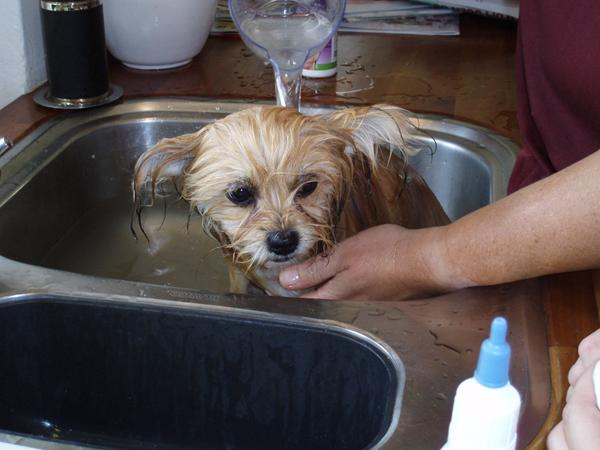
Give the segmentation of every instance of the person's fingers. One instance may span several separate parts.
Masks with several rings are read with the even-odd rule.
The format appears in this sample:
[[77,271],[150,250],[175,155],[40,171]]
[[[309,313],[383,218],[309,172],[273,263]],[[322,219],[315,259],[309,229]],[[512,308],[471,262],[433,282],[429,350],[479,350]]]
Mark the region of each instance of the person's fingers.
[[548,450],[570,450],[567,444],[563,428],[563,422],[561,421],[552,429],[548,436],[547,441],[547,446]]
[[572,395],[573,391],[573,386],[575,385],[570,385],[567,390],[566,396],[565,397],[565,401],[568,403]]
[[[567,395],[567,406],[573,405],[576,406],[578,411],[583,407],[588,408],[593,413],[593,417],[597,419],[600,426],[600,411],[597,407],[593,380],[593,374],[597,361],[585,370],[583,374],[578,379],[576,383],[569,388]],[[564,410],[568,410],[566,406]]]
[[335,251],[331,254],[326,256],[317,256],[297,265],[288,267],[279,274],[279,281],[282,286],[287,289],[292,290],[304,289],[316,286],[333,277],[339,271],[338,264],[339,259]]
[[578,348],[579,358],[573,365],[569,371],[568,378],[570,385],[574,385],[583,372],[592,364],[600,358],[600,329],[599,329],[582,340]]
[[578,358],[577,360],[570,369],[568,375],[568,380],[570,385],[574,385],[579,377],[584,372],[585,368],[585,367],[581,358]]
[[336,279],[335,282],[331,281],[327,282],[316,290],[302,295],[303,298],[320,299],[326,300],[333,299],[338,299],[345,298],[344,290],[339,288],[345,284],[345,281]]
[[592,378],[595,364],[587,368],[572,387],[567,403],[563,411],[563,417],[565,437],[569,447],[576,450],[581,449],[596,448],[600,448],[600,411],[597,407]]
[[589,368],[591,365],[595,364],[596,361],[600,359],[600,328],[593,333],[588,336],[581,341],[578,348],[579,356],[585,369]]

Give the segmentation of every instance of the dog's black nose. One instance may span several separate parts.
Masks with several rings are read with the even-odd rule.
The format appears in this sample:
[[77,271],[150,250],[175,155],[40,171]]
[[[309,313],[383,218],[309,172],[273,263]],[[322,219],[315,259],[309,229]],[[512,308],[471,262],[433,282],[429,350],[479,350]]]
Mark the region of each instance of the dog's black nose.
[[269,251],[277,255],[284,256],[291,254],[296,250],[299,242],[299,234],[294,230],[281,230],[268,233],[266,239]]

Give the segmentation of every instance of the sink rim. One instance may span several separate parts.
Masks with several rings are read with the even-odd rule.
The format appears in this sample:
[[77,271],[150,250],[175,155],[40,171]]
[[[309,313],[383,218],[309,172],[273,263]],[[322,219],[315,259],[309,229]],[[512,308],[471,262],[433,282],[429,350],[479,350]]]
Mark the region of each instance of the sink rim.
[[[74,130],[107,120],[122,120],[133,121],[137,115],[140,121],[153,120],[147,116],[153,112],[157,115],[156,120],[167,120],[169,115],[182,122],[182,115],[188,115],[190,120],[194,120],[193,114],[228,114],[253,106],[274,106],[273,102],[186,97],[157,97],[153,98],[131,99],[115,105],[87,111],[60,114],[35,129],[0,157],[0,207],[16,194],[33,176],[54,159],[69,143],[77,138],[78,134]],[[431,131],[462,137],[467,141],[473,142],[469,149],[494,169],[491,173],[489,203],[494,202],[506,196],[506,186],[519,149],[518,145],[506,137],[492,130],[473,124],[437,114],[420,114],[407,111],[409,118],[414,125],[426,131]],[[305,104],[300,110],[305,114],[315,114],[347,108],[347,106]],[[34,142],[40,140],[48,142],[47,146],[30,147]],[[475,140],[489,145],[474,145]],[[69,137],[65,143],[60,138],[65,136]],[[12,187],[7,185],[6,180],[7,176],[11,183]],[[12,166],[16,166],[12,172]]]

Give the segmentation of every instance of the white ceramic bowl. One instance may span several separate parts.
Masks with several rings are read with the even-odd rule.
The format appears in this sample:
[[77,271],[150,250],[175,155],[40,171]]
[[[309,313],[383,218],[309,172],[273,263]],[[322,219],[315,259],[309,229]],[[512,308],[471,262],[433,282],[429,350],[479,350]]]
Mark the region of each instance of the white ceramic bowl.
[[206,41],[214,20],[217,0],[104,0],[103,5],[107,48],[113,56],[129,67],[145,70],[156,70],[172,68],[187,64],[200,52]]

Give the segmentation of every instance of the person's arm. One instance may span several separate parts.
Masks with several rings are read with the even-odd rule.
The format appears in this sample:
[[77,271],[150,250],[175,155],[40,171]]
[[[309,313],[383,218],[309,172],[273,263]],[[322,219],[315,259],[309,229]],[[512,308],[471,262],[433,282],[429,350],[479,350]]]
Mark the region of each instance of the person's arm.
[[600,150],[564,170],[470,214],[447,226],[418,230],[409,230],[391,224],[372,228],[343,241],[329,256],[320,256],[281,272],[280,281],[287,289],[302,289],[320,285],[316,291],[308,293],[305,297],[385,300],[405,298],[477,285],[491,285],[549,274],[600,267]]

